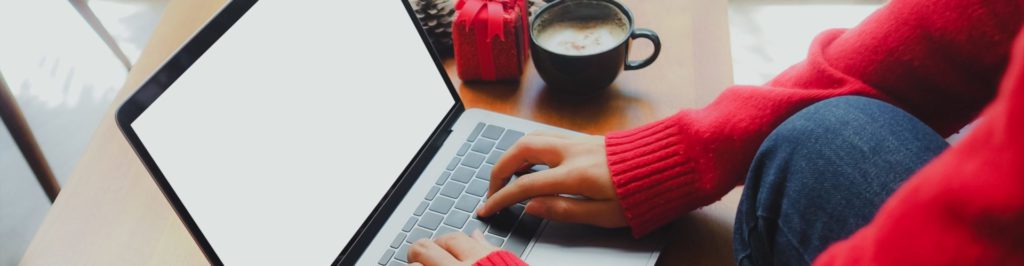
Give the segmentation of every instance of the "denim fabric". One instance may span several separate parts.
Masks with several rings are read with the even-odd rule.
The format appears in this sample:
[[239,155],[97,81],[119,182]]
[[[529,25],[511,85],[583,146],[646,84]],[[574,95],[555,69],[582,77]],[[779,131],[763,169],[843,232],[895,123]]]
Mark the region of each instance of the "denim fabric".
[[845,96],[822,101],[802,110],[785,121],[768,136],[759,149],[749,170],[736,218],[734,237],[734,253],[739,265],[806,265],[831,244],[847,237],[870,221],[885,200],[910,176],[948,146],[944,139],[927,126],[909,114],[896,107],[877,100],[854,96]]

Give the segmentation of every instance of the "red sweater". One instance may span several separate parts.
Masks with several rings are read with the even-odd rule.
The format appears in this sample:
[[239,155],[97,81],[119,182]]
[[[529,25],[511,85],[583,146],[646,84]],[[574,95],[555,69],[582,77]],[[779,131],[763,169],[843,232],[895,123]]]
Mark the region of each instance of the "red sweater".
[[825,31],[815,39],[807,59],[782,73],[764,86],[732,86],[704,109],[684,110],[673,116],[632,130],[610,133],[606,138],[607,156],[614,184],[633,235],[640,237],[686,213],[715,202],[741,182],[762,140],[789,116],[820,100],[843,95],[858,95],[876,98],[901,107],[946,137],[977,118],[978,124],[968,135],[917,172],[888,199],[871,222],[849,238],[832,245],[817,258],[815,264],[875,265],[880,264],[1001,264],[1024,265],[1024,33],[1018,34],[1024,21],[1024,1],[1005,0],[977,1],[896,0],[884,6],[854,29]]

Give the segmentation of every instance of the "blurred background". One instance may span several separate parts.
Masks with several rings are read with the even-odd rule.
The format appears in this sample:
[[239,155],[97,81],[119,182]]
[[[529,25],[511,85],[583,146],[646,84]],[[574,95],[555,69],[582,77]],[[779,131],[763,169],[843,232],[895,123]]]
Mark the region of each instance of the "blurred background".
[[[131,67],[143,51],[169,0],[0,0],[0,76],[7,86],[0,85],[0,89],[7,90],[20,109],[57,182],[63,186],[88,144],[102,116],[106,114]],[[814,36],[827,28],[851,27],[882,5],[883,0],[729,0],[730,33],[734,83],[739,84],[760,84],[803,58]],[[50,206],[50,201],[6,126],[0,123],[0,202],[0,266],[17,264]]]

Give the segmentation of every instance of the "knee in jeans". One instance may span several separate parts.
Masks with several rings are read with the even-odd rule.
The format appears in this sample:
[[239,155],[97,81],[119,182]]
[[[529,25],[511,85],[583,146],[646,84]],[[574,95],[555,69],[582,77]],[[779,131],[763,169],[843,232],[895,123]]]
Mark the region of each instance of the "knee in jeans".
[[[877,122],[879,115],[874,112],[889,113],[895,110],[901,112],[898,108],[877,100],[855,96],[845,96],[825,100],[807,107],[785,121],[770,134],[762,144],[751,164],[746,181],[747,186],[759,191],[750,191],[750,201],[746,204],[756,204],[761,211],[774,212],[779,202],[770,202],[771,195],[782,193],[782,191],[798,189],[787,180],[789,172],[820,159],[842,156],[852,149],[859,149],[864,127],[885,127]],[[809,180],[798,180],[803,183]],[[789,191],[794,194],[800,191]]]
[[878,117],[882,115],[900,114],[906,118],[913,118],[896,107],[878,100],[860,96],[842,96],[821,101],[805,108],[792,116],[776,128],[765,140],[762,144],[762,151],[766,148],[770,150],[785,150],[797,153],[801,147],[810,147],[821,148],[821,145],[846,138],[855,137],[857,132],[865,128],[881,128]]

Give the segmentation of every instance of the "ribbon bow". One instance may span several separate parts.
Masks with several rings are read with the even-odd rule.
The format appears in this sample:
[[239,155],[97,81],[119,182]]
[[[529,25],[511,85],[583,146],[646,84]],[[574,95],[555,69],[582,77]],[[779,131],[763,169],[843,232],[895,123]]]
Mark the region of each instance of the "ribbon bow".
[[[503,17],[506,12],[512,10],[518,6],[522,10],[526,9],[525,0],[460,0],[455,7],[460,16],[455,20],[465,22],[463,25],[468,28],[471,22],[480,19],[486,22],[486,39],[489,40],[496,36],[503,41],[505,40],[503,25]],[[526,18],[522,17],[523,25],[526,26]]]

